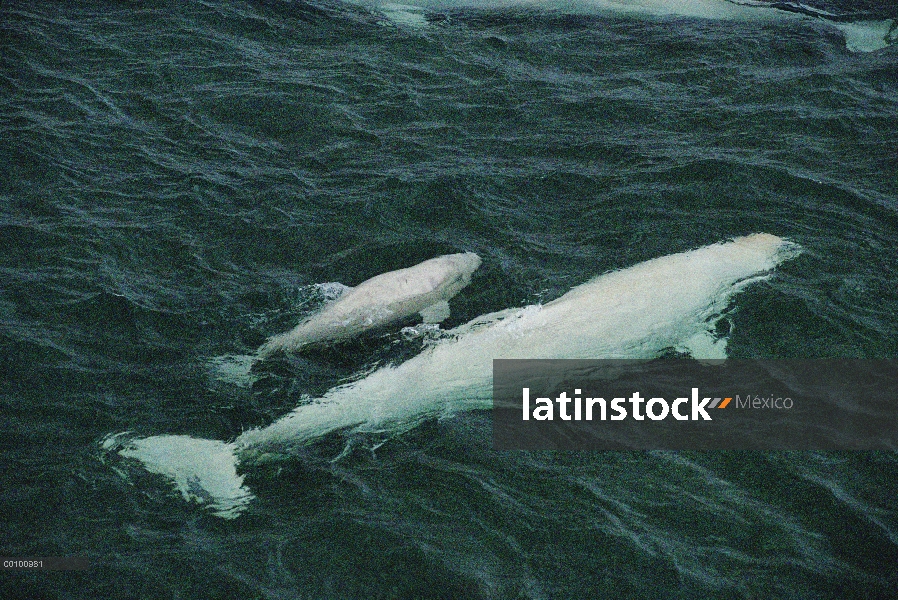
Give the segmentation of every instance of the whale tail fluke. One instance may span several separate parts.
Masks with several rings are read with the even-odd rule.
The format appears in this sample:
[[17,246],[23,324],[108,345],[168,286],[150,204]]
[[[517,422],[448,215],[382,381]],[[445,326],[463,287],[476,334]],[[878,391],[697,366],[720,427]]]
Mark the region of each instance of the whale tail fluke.
[[125,434],[108,435],[101,444],[103,451],[116,452],[122,457],[139,461],[147,471],[168,477],[185,500],[205,504],[215,516],[227,519],[235,519],[244,511],[254,496],[243,484],[244,476],[237,473],[237,458],[234,445],[220,441],[194,438],[184,435],[164,435],[135,439]]

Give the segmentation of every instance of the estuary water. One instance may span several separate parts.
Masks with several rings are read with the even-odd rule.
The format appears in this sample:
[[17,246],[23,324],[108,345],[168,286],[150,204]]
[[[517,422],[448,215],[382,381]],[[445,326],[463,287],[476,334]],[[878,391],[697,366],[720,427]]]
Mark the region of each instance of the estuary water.
[[103,448],[107,436],[177,434],[228,441],[376,368],[415,357],[429,342],[427,331],[390,327],[355,340],[275,357],[257,368],[251,386],[220,380],[209,367],[215,357],[252,354],[268,337],[288,330],[345,286],[443,254],[475,251],[484,262],[454,300],[445,330],[492,311],[548,302],[598,274],[749,233],[766,232],[800,243],[803,253],[734,298],[725,318],[728,355],[735,358],[898,358],[898,53],[893,2],[727,3],[711,17],[655,8],[685,3],[594,2],[423,2],[421,6],[276,0],[155,2],[9,2],[0,7],[0,554],[11,557],[80,556],[91,561],[87,572],[2,572],[0,598],[885,598],[898,591],[898,452],[499,452],[492,449],[490,413],[482,410],[445,414],[398,434],[335,432],[276,460],[241,471],[255,498],[237,518],[223,519],[139,465]]

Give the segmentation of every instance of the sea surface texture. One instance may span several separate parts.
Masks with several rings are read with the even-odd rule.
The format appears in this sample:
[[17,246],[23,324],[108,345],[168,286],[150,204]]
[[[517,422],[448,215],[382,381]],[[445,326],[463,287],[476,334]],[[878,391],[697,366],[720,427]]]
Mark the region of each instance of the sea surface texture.
[[442,414],[400,433],[338,431],[271,461],[239,468],[254,497],[237,518],[224,519],[159,475],[109,449],[110,433],[139,438],[167,434],[226,441],[275,421],[298,405],[384,365],[400,364],[432,342],[433,330],[388,327],[356,340],[273,356],[240,382],[222,376],[222,357],[251,355],[270,336],[287,331],[350,285],[445,253],[476,252],[484,263],[454,299],[444,330],[493,311],[549,302],[595,275],[746,234],[764,231],[799,243],[805,252],[735,297],[723,322],[729,357],[898,358],[898,49],[894,2],[721,3],[735,15],[618,10],[629,2],[425,2],[420,7],[338,1],[8,2],[0,4],[0,552],[4,556],[80,556],[92,562],[89,571],[1,573],[0,598],[259,598],[886,598],[898,595],[898,456],[897,452],[499,452],[492,450],[490,413],[480,410]]

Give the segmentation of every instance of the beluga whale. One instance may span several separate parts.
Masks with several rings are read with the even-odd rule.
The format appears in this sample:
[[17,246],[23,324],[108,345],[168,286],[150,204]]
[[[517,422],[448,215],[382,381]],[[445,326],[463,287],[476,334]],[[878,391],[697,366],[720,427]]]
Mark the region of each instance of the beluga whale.
[[350,339],[369,331],[400,322],[419,313],[425,323],[439,323],[450,316],[449,300],[470,283],[473,272],[481,265],[481,259],[477,254],[469,252],[439,256],[413,266],[381,274],[364,281],[355,287],[346,287],[339,297],[289,331],[269,338],[253,355],[225,355],[209,360],[214,378],[245,386],[251,385],[256,379],[250,372],[253,365],[279,351],[294,352],[308,345]]
[[447,332],[445,336],[402,364],[382,367],[353,382],[334,387],[315,400],[303,404],[266,427],[247,430],[232,441],[200,439],[185,435],[160,435],[138,439],[127,433],[108,435],[102,443],[103,450],[140,463],[147,471],[167,476],[186,499],[207,503],[215,515],[226,518],[238,517],[253,497],[237,468],[273,460],[334,431],[397,434],[410,429],[425,418],[474,409],[489,409],[492,402],[492,360],[500,358],[653,358],[673,347],[700,359],[726,359],[726,339],[715,335],[715,327],[739,290],[768,277],[779,264],[800,254],[800,246],[773,235],[761,233],[654,259],[589,280],[548,303],[508,309],[480,316]]
[[428,14],[444,11],[464,11],[531,10],[578,15],[619,15],[637,18],[686,18],[710,20],[768,23],[773,22],[812,22],[823,23],[841,32],[844,37],[847,50],[854,52],[869,52],[879,50],[898,42],[898,21],[891,19],[850,21],[838,15],[814,8],[802,2],[750,0],[418,0],[399,3],[386,0],[345,0],[351,4],[359,5],[381,15],[389,21],[398,25],[419,28],[429,26]]
[[318,342],[342,340],[356,336],[366,331],[396,323],[419,312],[425,323],[438,323],[449,317],[449,300],[470,283],[472,274],[482,263],[478,255],[469,252],[436,257],[411,267],[377,275],[346,291],[336,301],[287,332],[271,338],[257,350],[260,359],[280,350],[295,351],[306,345]]

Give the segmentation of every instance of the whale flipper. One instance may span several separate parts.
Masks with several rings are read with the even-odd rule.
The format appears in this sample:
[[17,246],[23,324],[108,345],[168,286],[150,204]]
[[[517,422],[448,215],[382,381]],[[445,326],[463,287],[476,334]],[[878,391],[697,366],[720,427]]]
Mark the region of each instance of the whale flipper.
[[447,300],[442,300],[420,311],[420,314],[424,323],[430,324],[439,323],[447,319],[450,315],[450,308]]
[[717,337],[710,331],[704,331],[696,334],[688,339],[680,346],[676,349],[687,353],[697,360],[725,360],[727,357],[727,337]]

